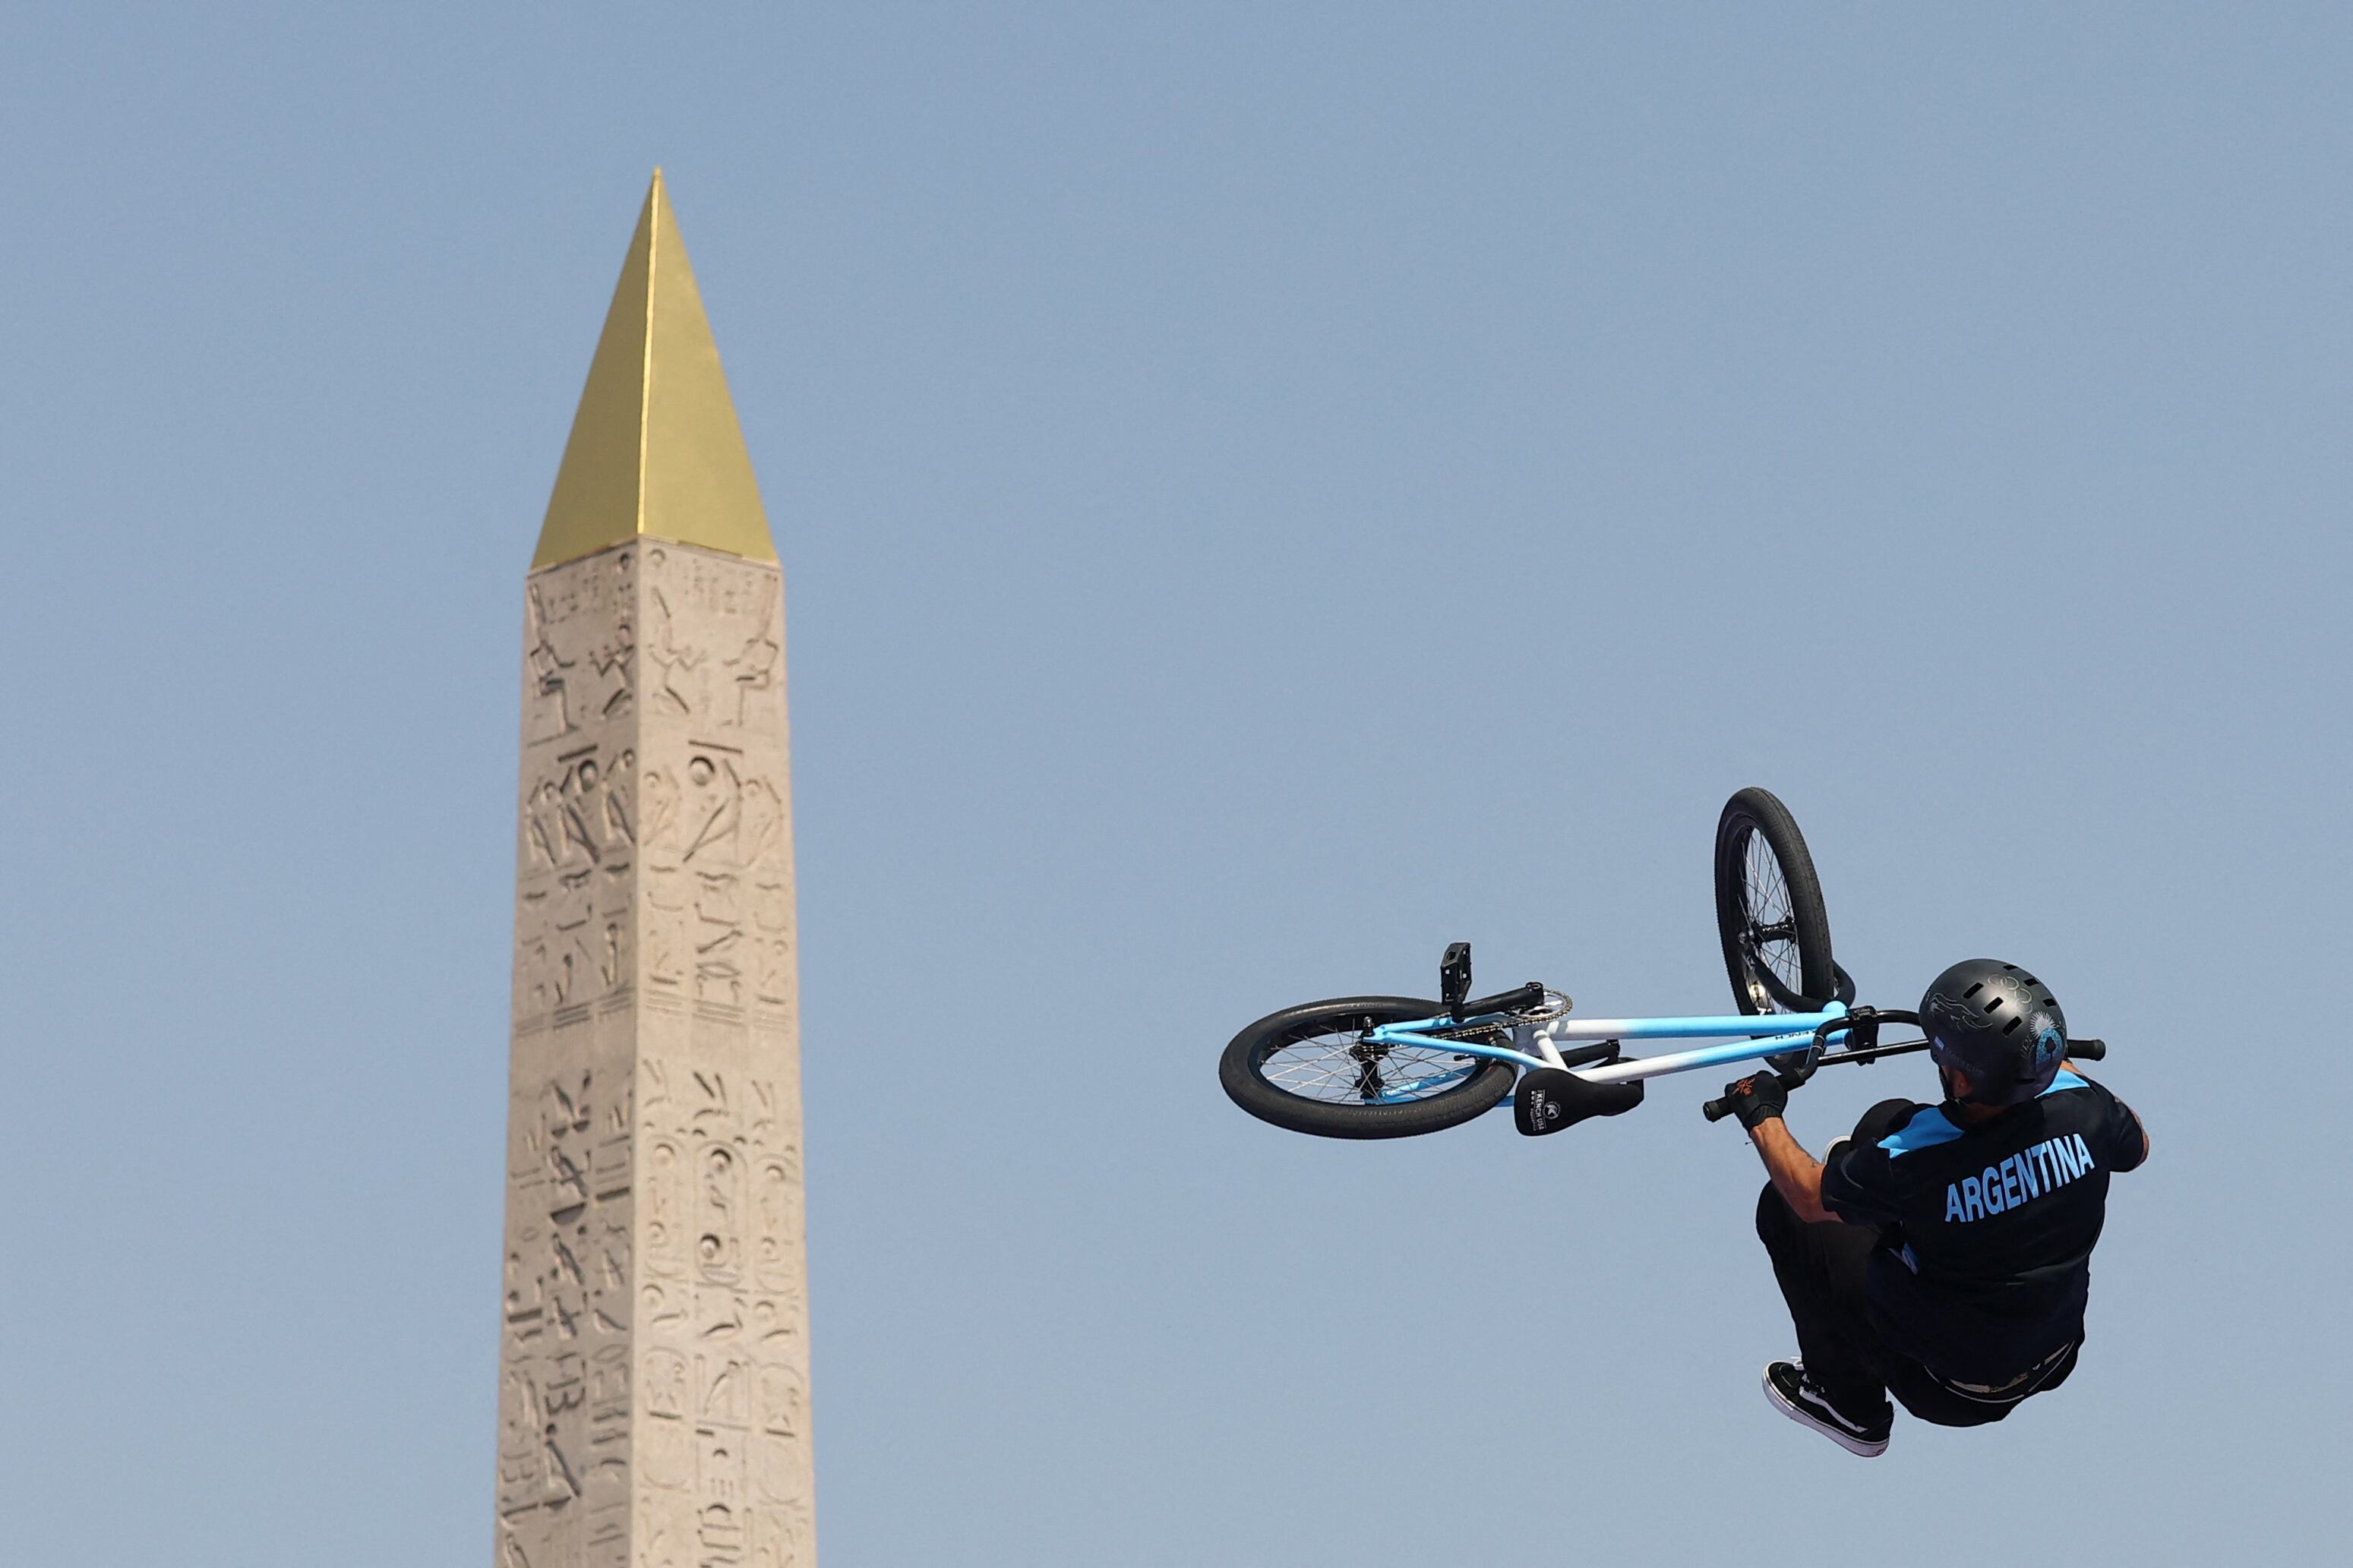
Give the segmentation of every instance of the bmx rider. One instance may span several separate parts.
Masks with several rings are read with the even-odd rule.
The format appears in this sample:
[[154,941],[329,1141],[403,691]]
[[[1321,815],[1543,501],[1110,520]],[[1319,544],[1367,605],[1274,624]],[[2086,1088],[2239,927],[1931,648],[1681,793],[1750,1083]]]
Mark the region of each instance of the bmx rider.
[[1790,1080],[1764,1070],[1727,1087],[1725,1101],[1748,1132],[1771,1177],[1759,1197],[1756,1222],[1796,1328],[1799,1357],[1766,1367],[1764,1392],[1778,1410],[1864,1458],[1883,1453],[1892,1433],[1890,1394],[1917,1418],[1952,1427],[1989,1424],[2071,1375],[2083,1339],[2091,1253],[2101,1233],[2110,1174],[2135,1169],[2147,1155],[2147,1137],[2135,1113],[2065,1059],[2065,1018],[2047,987],[2018,965],[1977,959],[1949,967],[1930,984],[1918,1011],[1946,1094],[1941,1105],[1884,1100],[1817,1163],[1783,1125]]

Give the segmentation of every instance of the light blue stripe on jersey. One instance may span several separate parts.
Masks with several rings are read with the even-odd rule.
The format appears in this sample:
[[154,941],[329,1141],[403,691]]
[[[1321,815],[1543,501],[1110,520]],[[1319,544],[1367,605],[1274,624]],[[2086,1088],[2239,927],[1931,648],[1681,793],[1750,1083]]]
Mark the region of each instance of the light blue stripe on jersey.
[[2051,1085],[2040,1093],[2038,1098],[2063,1090],[2076,1089],[2086,1089],[2090,1086],[2087,1081],[2074,1073],[2063,1070],[2057,1074]]
[[1904,1127],[1880,1141],[1877,1146],[1894,1156],[1940,1145],[1959,1139],[1964,1133],[1937,1108],[1925,1108],[1915,1113]]

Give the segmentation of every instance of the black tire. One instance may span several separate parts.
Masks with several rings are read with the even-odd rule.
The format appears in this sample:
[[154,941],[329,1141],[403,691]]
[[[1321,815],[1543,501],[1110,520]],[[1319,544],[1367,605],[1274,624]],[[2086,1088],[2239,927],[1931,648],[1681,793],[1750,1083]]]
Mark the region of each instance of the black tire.
[[1732,795],[1720,818],[1715,848],[1715,886],[1720,941],[1736,1005],[1743,1014],[1820,1011],[1841,993],[1841,973],[1833,958],[1826,908],[1815,866],[1792,816],[1778,798],[1762,788],[1749,787]]
[[[1426,1134],[1457,1125],[1489,1110],[1509,1092],[1517,1073],[1514,1065],[1492,1058],[1445,1056],[1411,1047],[1420,1066],[1461,1071],[1463,1077],[1420,1098],[1391,1103],[1368,1103],[1361,1076],[1400,1059],[1396,1053],[1348,1062],[1358,1047],[1348,1042],[1376,1025],[1433,1017],[1444,1010],[1436,1000],[1366,995],[1293,1006],[1255,1022],[1239,1033],[1223,1051],[1219,1079],[1230,1100],[1251,1115],[1289,1131],[1332,1138],[1380,1139]],[[1277,1059],[1287,1050],[1297,1054],[1288,1065]],[[1344,1073],[1359,1074],[1358,1082],[1342,1081]]]

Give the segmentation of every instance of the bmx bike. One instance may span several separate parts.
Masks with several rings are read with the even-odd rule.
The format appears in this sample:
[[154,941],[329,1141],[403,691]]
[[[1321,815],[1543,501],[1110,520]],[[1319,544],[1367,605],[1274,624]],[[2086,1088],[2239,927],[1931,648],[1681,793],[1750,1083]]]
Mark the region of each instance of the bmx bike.
[[[1751,786],[1733,795],[1718,820],[1714,858],[1716,923],[1737,1015],[1573,1019],[1569,996],[1536,982],[1472,999],[1470,944],[1453,942],[1440,962],[1440,999],[1374,994],[1306,1003],[1261,1017],[1236,1035],[1220,1057],[1220,1084],[1240,1110],[1285,1130],[1327,1137],[1374,1140],[1430,1133],[1473,1120],[1511,1097],[1519,1131],[1537,1136],[1594,1116],[1619,1114],[1639,1102],[1645,1079],[1758,1059],[1795,1082],[1827,1066],[1862,1063],[1926,1049],[1926,1039],[1880,1042],[1881,1025],[1919,1023],[1915,1013],[1856,1005],[1854,982],[1835,962],[1819,874],[1792,816],[1772,793]],[[1718,1041],[1647,1057],[1625,1055],[1627,1041]],[[2070,1039],[2070,1057],[2095,1060],[2105,1053],[2100,1040]],[[1711,1121],[1726,1113],[1719,1100],[1703,1107]]]

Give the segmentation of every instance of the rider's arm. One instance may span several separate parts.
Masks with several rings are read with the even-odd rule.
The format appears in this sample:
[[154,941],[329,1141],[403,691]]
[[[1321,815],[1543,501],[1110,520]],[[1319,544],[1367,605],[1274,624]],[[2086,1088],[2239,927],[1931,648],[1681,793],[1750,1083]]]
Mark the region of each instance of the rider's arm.
[[1810,1223],[1841,1220],[1842,1216],[1825,1208],[1821,1201],[1822,1165],[1801,1147],[1778,1117],[1762,1121],[1750,1130],[1750,1137],[1775,1187],[1799,1220]]
[[2115,1106],[2128,1125],[2122,1133],[2127,1151],[2131,1136],[2137,1132],[2139,1142],[2139,1152],[2137,1159],[2126,1154],[2119,1157],[2129,1162],[2121,1165],[2122,1169],[2136,1169],[2147,1159],[2150,1145],[2147,1131],[2137,1113],[2118,1100]]
[[[2120,1152],[2115,1156],[2119,1169],[2127,1170],[2135,1169],[2147,1158],[2150,1145],[2146,1127],[2136,1112],[2112,1095],[2106,1095],[2107,1100],[2129,1124],[2130,1132],[2126,1134],[2125,1149],[2128,1150],[2130,1133],[2137,1133],[2140,1146],[2138,1157],[2134,1159],[2126,1152]],[[2073,1074],[2089,1083],[2094,1081],[2084,1074],[2080,1066],[2071,1058],[2062,1062],[2060,1070]]]

